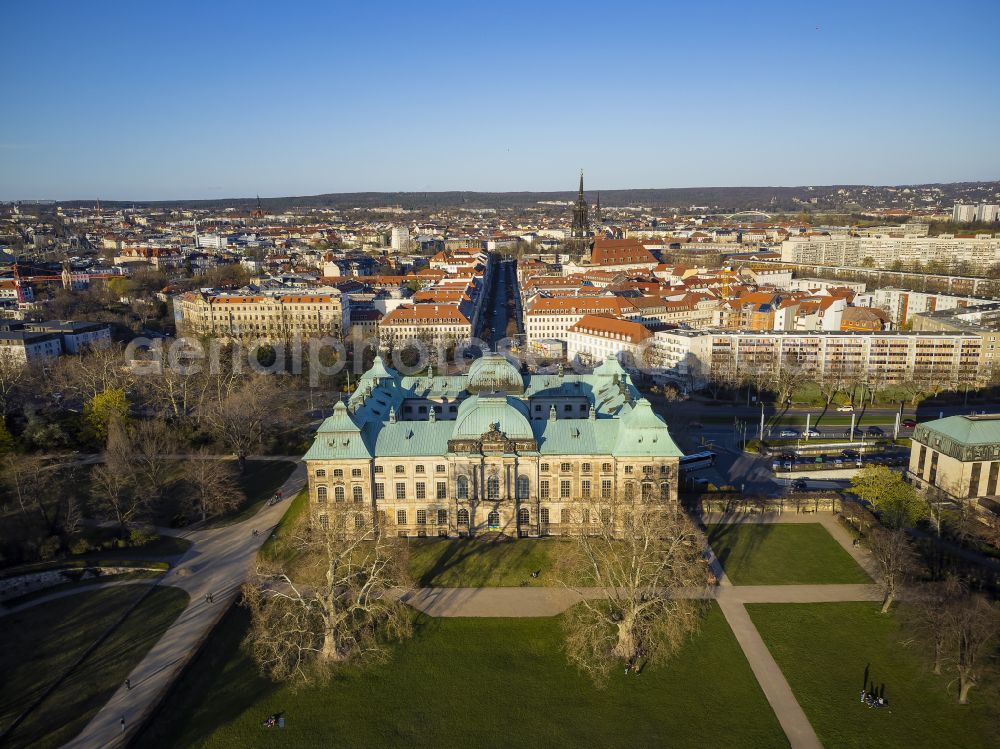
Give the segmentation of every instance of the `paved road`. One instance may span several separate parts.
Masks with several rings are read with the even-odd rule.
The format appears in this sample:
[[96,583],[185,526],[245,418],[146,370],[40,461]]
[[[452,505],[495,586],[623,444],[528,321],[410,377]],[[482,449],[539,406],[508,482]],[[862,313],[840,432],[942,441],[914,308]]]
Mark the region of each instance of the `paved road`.
[[[288,508],[290,501],[305,484],[305,466],[301,462],[282,487],[286,500],[273,506],[266,506],[252,518],[229,526],[186,532],[185,537],[193,544],[178,563],[158,583],[175,586],[188,592],[191,597],[189,605],[129,675],[132,689],[120,688],[77,737],[65,746],[75,749],[86,749],[124,745],[158,701],[237,595],[251,568],[259,548]],[[120,721],[126,719],[126,734],[122,735]],[[214,603],[206,602],[206,594],[213,594]],[[261,531],[257,537],[251,533],[254,529]]]

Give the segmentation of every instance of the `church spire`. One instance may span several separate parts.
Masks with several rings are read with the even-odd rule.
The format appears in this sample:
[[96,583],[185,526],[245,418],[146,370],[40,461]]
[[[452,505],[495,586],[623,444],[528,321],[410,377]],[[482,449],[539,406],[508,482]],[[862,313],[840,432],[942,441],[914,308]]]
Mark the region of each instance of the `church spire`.
[[581,168],[580,173],[579,194],[579,198],[582,199],[584,194],[583,170]]

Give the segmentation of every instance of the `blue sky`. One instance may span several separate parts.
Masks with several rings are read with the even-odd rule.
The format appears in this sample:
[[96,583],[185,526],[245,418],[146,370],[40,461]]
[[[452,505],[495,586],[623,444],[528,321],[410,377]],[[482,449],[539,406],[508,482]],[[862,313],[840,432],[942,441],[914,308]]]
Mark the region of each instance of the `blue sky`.
[[470,3],[43,2],[7,3],[2,18],[8,32],[0,49],[4,104],[0,111],[0,198],[161,199],[296,195],[364,190],[572,190],[579,167],[586,169],[588,188],[931,182],[1000,179],[1000,15],[996,1],[937,3],[910,2],[490,3],[481,9]]

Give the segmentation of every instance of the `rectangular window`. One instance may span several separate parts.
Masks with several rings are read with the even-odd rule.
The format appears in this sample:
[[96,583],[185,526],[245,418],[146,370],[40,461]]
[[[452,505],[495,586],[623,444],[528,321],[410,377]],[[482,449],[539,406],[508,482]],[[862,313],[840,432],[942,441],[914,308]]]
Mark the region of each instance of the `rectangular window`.
[[377,465],[374,467],[374,471],[376,474],[380,474],[384,472],[384,467],[381,465]]
[[626,465],[624,471],[625,475],[629,475],[633,474],[634,470],[634,466],[630,465]]
[[919,450],[918,457],[918,462],[917,469],[916,473],[922,478],[923,476],[925,463],[926,453],[926,449],[927,449],[925,445],[921,445]]
[[566,462],[560,464],[560,471],[564,473],[570,472],[571,468],[571,464]]
[[395,468],[395,473],[398,474],[403,474],[405,471],[405,467],[402,465],[396,465]]
[[385,488],[383,483],[377,483],[374,485],[375,499],[378,500],[384,500],[385,496]]
[[549,522],[549,508],[540,508],[540,521],[542,525],[547,525]]
[[931,485],[936,485],[936,478],[939,453],[932,450],[928,479],[928,480]]
[[427,514],[426,510],[421,510],[416,511],[416,521],[418,525],[426,525],[427,519]]
[[581,469],[583,473],[590,473],[591,471],[591,464],[588,462],[586,462],[582,464]]
[[540,466],[540,471],[544,472],[548,472],[549,470],[549,464],[547,463],[541,463]]
[[337,468],[338,469],[334,469],[333,474],[334,477],[343,477],[343,469]]
[[604,463],[603,462],[601,471],[607,473],[612,471],[612,464],[610,463]]
[[447,495],[447,482],[437,482],[436,487],[436,498],[439,500],[446,499]]
[[448,511],[444,509],[439,509],[437,512],[437,524],[445,527],[448,523]]
[[402,482],[397,482],[396,485],[396,499],[401,500],[405,499],[406,495],[406,485]]
[[602,480],[601,487],[601,497],[605,499],[611,498],[612,488],[612,481],[607,479]]
[[443,464],[438,464],[435,469],[437,473],[445,473],[446,471],[446,466]]
[[571,512],[567,509],[562,509],[560,516],[560,522],[563,524],[567,524],[571,522]]
[[972,464],[969,487],[967,493],[967,497],[973,497],[978,496],[978,490],[982,467],[982,463],[977,462]]
[[423,474],[425,471],[425,467],[422,465],[417,465],[415,468],[415,472],[419,474]]
[[570,497],[571,489],[571,482],[568,480],[564,480],[560,482],[560,498],[566,499]]
[[416,482],[416,498],[421,500],[426,498],[425,483],[423,482]]
[[991,496],[995,496],[997,492],[998,477],[1000,477],[1000,462],[991,462],[988,481],[987,491],[987,495]]
[[362,470],[359,468],[353,468],[352,471],[352,477],[361,477],[362,475]]
[[539,495],[541,499],[545,499],[549,498],[549,480],[541,480],[539,484]]
[[406,510],[397,510],[396,517],[396,521],[398,525],[405,525],[407,521],[406,516]]
[[591,484],[590,480],[582,480],[581,483],[581,496],[585,499],[589,499],[591,495]]

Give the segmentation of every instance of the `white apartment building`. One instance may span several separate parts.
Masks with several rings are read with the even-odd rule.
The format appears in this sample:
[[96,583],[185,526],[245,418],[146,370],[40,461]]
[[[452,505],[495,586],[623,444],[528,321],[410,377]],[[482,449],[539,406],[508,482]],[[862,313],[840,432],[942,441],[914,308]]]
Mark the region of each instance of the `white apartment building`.
[[424,343],[441,342],[448,343],[465,341],[471,339],[473,331],[471,322],[457,304],[429,304],[407,304],[396,307],[384,317],[379,326],[380,341],[384,348],[400,347],[411,341],[420,341]]
[[565,338],[567,346],[566,355],[568,360],[577,360],[586,365],[594,365],[604,361],[610,356],[615,357],[626,368],[642,368],[648,364],[643,357],[644,343],[654,336],[642,324],[601,315],[585,315],[577,322],[569,327]]
[[393,226],[391,233],[391,249],[396,252],[405,252],[409,251],[410,233],[408,227],[402,226]]
[[977,206],[973,204],[955,204],[953,207],[952,220],[955,222],[970,222],[976,220]]
[[930,293],[889,287],[875,290],[855,296],[854,305],[880,309],[886,313],[895,326],[900,327],[905,326],[913,315],[962,307],[971,307],[991,302],[993,300],[977,297]]
[[979,234],[975,237],[953,237],[949,235],[934,237],[843,237],[815,236],[797,237],[786,240],[781,244],[781,261],[785,262],[839,267],[843,266],[888,268],[897,262],[905,264],[924,263],[940,263],[950,267],[965,262],[978,270],[983,271],[1000,262],[1000,238],[986,234]]
[[32,364],[49,359],[57,358],[62,352],[61,338],[58,334],[18,330],[13,331],[0,331],[0,358],[22,365]]
[[537,296],[525,306],[525,332],[527,340],[566,339],[568,329],[586,315],[609,315],[620,319],[635,320],[641,316],[640,311],[626,299],[614,296],[590,297],[549,297]]

